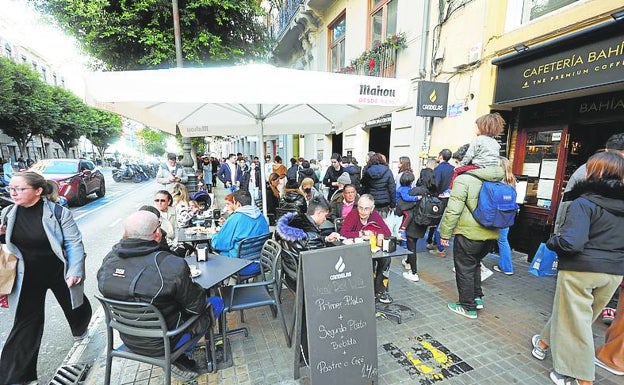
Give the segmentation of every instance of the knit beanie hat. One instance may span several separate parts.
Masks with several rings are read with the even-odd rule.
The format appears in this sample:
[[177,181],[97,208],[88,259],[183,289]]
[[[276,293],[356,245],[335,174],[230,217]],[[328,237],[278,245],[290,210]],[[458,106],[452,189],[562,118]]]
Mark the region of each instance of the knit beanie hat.
[[337,183],[346,185],[351,183],[351,179],[348,173],[346,172],[344,172],[338,177],[337,182]]

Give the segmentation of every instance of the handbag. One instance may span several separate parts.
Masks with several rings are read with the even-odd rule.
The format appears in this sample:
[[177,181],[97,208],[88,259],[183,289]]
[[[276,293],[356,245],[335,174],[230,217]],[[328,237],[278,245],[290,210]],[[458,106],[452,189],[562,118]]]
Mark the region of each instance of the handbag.
[[17,269],[17,258],[12,254],[7,251],[3,248],[0,248],[0,295],[7,295],[12,292],[15,280]]
[[553,251],[548,248],[545,243],[541,243],[528,269],[528,272],[538,277],[553,276],[557,275],[558,258],[557,254]]

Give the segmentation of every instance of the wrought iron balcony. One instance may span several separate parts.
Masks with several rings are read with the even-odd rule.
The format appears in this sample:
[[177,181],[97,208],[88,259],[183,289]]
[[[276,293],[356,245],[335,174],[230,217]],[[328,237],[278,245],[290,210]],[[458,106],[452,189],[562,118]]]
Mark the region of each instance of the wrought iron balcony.
[[271,37],[275,39],[279,39],[288,27],[292,20],[294,15],[299,11],[301,6],[304,2],[304,0],[283,0],[279,13],[277,17],[272,26]]
[[351,61],[349,65],[337,71],[343,73],[382,77],[395,77],[396,73],[396,65],[397,55],[399,51],[406,47],[406,41],[405,34],[402,33],[388,37],[385,41],[369,51],[366,51],[357,58]]

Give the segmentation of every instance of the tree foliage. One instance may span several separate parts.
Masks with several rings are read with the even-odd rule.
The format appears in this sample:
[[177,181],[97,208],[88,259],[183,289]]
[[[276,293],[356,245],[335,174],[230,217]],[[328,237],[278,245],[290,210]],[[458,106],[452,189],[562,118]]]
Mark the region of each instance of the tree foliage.
[[142,142],[144,150],[147,153],[156,156],[162,156],[165,154],[166,150],[165,142],[168,134],[163,133],[162,131],[158,131],[147,128],[143,128],[136,133],[137,137],[139,137]]
[[94,114],[91,108],[86,105],[77,97],[69,91],[61,88],[54,88],[52,91],[53,98],[60,110],[57,122],[57,129],[48,136],[62,147],[66,154],[69,152],[69,148],[76,145],[78,140],[81,136],[90,134],[94,126]]
[[0,58],[0,74],[3,79],[0,83],[3,93],[6,92],[0,100],[0,128],[7,135],[14,139],[18,146],[21,156],[25,155],[26,146],[33,136],[42,134],[48,136],[58,128],[58,120],[60,113],[60,109],[53,99],[53,88],[40,80],[38,74],[25,64],[15,64],[4,58]]
[[120,138],[121,132],[121,118],[117,115],[109,112],[93,109],[92,108],[93,120],[93,131],[90,135],[89,138],[98,151],[101,157],[104,158],[104,152],[113,142]]
[[[107,68],[113,70],[132,70],[175,67],[175,47],[173,27],[172,5],[170,0],[136,0],[132,1],[90,0],[79,1],[67,0],[30,0],[42,12],[51,16],[65,30],[75,36],[88,54],[102,61]],[[184,66],[200,66],[209,63],[229,61],[237,62],[264,57],[267,48],[265,27],[261,24],[259,16],[263,13],[258,0],[179,0],[179,9]]]

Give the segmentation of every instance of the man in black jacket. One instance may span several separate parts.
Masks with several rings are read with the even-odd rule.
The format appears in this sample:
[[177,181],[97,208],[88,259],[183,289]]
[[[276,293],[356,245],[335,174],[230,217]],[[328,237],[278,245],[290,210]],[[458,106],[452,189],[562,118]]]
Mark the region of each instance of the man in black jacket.
[[[214,314],[217,318],[223,309],[223,301],[218,297],[207,298],[204,289],[190,278],[190,270],[185,260],[165,251],[161,251],[159,244],[161,236],[158,219],[155,214],[148,211],[139,211],[130,215],[124,223],[124,236],[106,256],[97,274],[98,287],[103,296],[110,299],[151,303],[161,311],[170,330],[175,329],[191,316],[197,314],[203,314],[194,325],[189,328],[189,333],[179,336],[171,341],[173,347],[181,341],[204,336],[211,325],[211,320],[207,308],[211,306]],[[165,354],[161,338],[140,338],[121,334],[121,339],[128,348],[137,353],[156,357]],[[177,379],[188,381],[198,376],[197,367],[194,361],[184,354],[172,364],[172,373]]]

